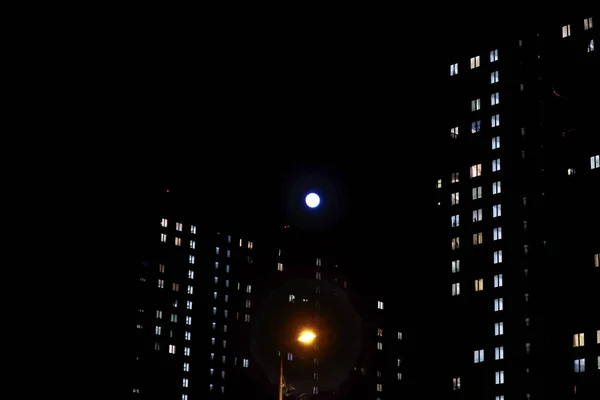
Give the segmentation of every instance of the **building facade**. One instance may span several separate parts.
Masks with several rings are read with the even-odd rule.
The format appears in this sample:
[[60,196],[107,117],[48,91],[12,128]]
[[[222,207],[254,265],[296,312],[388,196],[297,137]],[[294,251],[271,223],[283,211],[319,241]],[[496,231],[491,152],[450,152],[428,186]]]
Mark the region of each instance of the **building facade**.
[[597,298],[600,275],[597,259],[600,249],[598,188],[600,184],[600,138],[597,114],[600,107],[596,94],[599,88],[596,19],[592,14],[566,15],[519,29],[474,39],[466,47],[449,48],[440,99],[448,111],[443,113],[438,159],[440,167],[436,188],[437,223],[434,227],[436,246],[444,250],[435,258],[445,277],[443,289],[447,295],[434,320],[444,325],[443,335],[433,347],[441,360],[432,380],[439,380],[443,398],[496,400],[558,398],[599,398],[600,366],[600,316]]

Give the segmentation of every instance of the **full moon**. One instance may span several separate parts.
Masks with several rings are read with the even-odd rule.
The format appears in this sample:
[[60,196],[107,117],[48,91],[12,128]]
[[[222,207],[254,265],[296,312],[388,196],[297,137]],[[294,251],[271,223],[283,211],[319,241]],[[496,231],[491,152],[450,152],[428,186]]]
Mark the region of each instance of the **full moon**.
[[307,195],[305,199],[306,205],[311,208],[313,208],[317,207],[320,203],[320,197],[315,193],[311,193]]

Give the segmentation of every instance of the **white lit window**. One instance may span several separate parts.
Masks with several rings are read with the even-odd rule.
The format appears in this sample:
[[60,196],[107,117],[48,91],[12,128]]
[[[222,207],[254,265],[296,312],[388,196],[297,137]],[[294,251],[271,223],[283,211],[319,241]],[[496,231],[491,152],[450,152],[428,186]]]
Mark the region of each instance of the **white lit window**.
[[495,360],[499,360],[504,359],[504,350],[503,346],[500,346],[495,348]]
[[191,341],[191,332],[187,332],[187,330],[184,335],[185,340],[189,341],[190,339]]
[[161,310],[157,310],[156,314],[156,318],[158,319],[162,319],[162,312]]
[[458,237],[454,238],[452,238],[451,242],[451,246],[452,250],[455,250],[460,248],[460,238]]
[[495,218],[500,217],[502,212],[501,211],[501,204],[495,204],[497,205],[493,205],[492,210],[492,217]]
[[453,378],[453,390],[457,390],[460,389],[460,377],[455,377],[457,378]]
[[505,399],[504,395],[497,395],[499,396],[495,396],[495,400],[505,400]]
[[492,149],[499,149],[500,147],[500,136],[497,136],[492,138]]
[[185,372],[189,372],[189,363],[185,362],[183,364],[183,371]]
[[378,383],[376,387],[377,388],[377,392],[382,392],[382,384]]
[[227,250],[226,252],[226,256],[229,257],[230,257],[230,250]]
[[495,374],[495,384],[504,384],[504,371],[496,371]]
[[177,246],[181,246],[181,238],[177,237],[175,237],[175,245]]
[[570,26],[569,24],[562,27],[562,38],[566,38],[566,37],[570,36],[571,32],[570,31]]
[[482,232],[478,232],[480,233],[474,233],[473,236],[473,245],[477,245],[482,244],[483,240]]
[[402,332],[398,332],[397,335],[398,340],[402,340],[403,338],[403,334]]
[[501,192],[501,181],[495,181],[497,182],[493,182],[492,187],[492,191],[493,195],[502,193]]
[[377,331],[377,336],[382,336],[383,334],[383,330],[380,328],[378,328]]
[[588,17],[590,18],[584,18],[584,30],[588,30],[593,28],[593,21],[592,17]]
[[503,239],[502,238],[502,227],[497,227],[493,229],[493,239],[494,241]]
[[167,236],[165,233],[161,233],[160,235],[161,239],[161,242],[166,242]]
[[164,280],[162,279],[158,279],[158,287],[160,288],[164,288]]
[[293,359],[293,354],[288,352],[287,355],[287,359],[288,361],[292,361]]
[[470,170],[470,177],[472,178],[481,176],[481,173],[482,169],[481,164],[474,164],[476,165],[471,165]]
[[460,283],[452,283],[452,296],[456,296],[460,295]]
[[490,52],[490,63],[493,62],[498,61],[498,50],[496,49],[491,51]]
[[377,301],[377,308],[382,310],[384,309],[384,305],[383,301]]
[[188,285],[187,288],[187,293],[189,294],[193,294],[193,287],[192,285]]
[[402,374],[403,373],[399,372],[397,374],[397,380],[402,380]]
[[493,84],[498,82],[499,80],[499,71],[493,71],[495,72],[491,72],[490,77],[490,83]]
[[171,322],[177,322],[177,314],[171,314]]
[[250,308],[251,306],[251,300],[246,300],[245,302],[245,306],[246,308]]
[[574,362],[574,372],[578,373],[585,372],[585,359],[583,358],[579,359],[575,359]]
[[316,278],[317,280],[321,280],[321,274],[320,272],[316,272]]
[[458,127],[454,127],[450,129],[451,138],[455,139],[458,138],[459,133],[459,129]]
[[188,300],[186,303],[186,309],[191,310],[192,308],[192,301]]
[[190,356],[190,348],[188,347],[184,347],[184,356]]
[[584,333],[578,333],[573,335],[573,347],[583,347],[585,344],[585,340]]
[[277,270],[279,271],[283,271],[283,264],[281,263],[277,263]]
[[497,274],[499,275],[494,275],[494,286],[495,288],[502,287],[503,285],[503,275],[501,274]]
[[471,133],[473,134],[479,132],[481,125],[481,120],[476,120],[478,121],[473,121],[471,124]]
[[451,183],[458,183],[459,181],[459,172],[455,172],[451,174]]
[[472,69],[476,68],[480,66],[480,56],[477,56],[470,59],[470,68]]
[[452,261],[452,273],[455,273],[460,272],[460,260],[456,260]]
[[182,231],[182,223],[178,222],[176,224],[176,230],[178,231]]
[[195,225],[191,225],[190,233],[192,234],[196,234],[196,227]]
[[493,254],[494,264],[496,264],[502,263],[503,258],[503,254],[502,250],[497,250],[496,252],[495,250]]
[[220,248],[218,247],[216,247],[216,255],[219,255],[220,251]]
[[483,289],[483,279],[477,279],[474,281],[475,285],[475,291],[482,291]]
[[249,360],[247,359],[243,359],[243,367],[245,368],[249,368]]
[[460,224],[460,216],[458,215],[453,215],[451,218],[451,226],[454,227],[458,227]]
[[494,326],[494,332],[495,336],[498,336],[503,335],[503,322],[496,322]]
[[161,326],[155,326],[155,334],[157,335],[161,335],[161,328],[162,330]]
[[248,314],[245,314],[244,318],[245,322],[250,322],[251,318],[252,317]]
[[251,285],[247,285],[246,288],[246,293],[251,293]]
[[480,363],[484,361],[484,349],[474,350],[474,363]]
[[451,205],[455,205],[459,204],[459,192],[456,192],[451,194]]
[[179,283],[174,283],[176,282],[172,283],[172,290],[178,292],[179,290]]
[[193,255],[189,255],[189,262],[190,264],[194,264],[195,262],[195,256]]
[[491,116],[491,125],[492,127],[496,127],[500,125],[500,115],[498,114]]
[[490,102],[492,106],[495,105],[499,104],[499,92],[495,92],[497,93],[492,93],[490,97]]
[[500,159],[496,159],[492,161],[492,172],[500,171],[501,167],[501,164]]
[[594,39],[590,39],[587,46],[587,52],[593,52],[595,49]]
[[192,270],[188,270],[188,278],[190,279],[194,279],[194,271]]
[[450,65],[450,76],[454,76],[454,75],[458,74],[458,63],[455,63]]
[[166,218],[162,218],[161,222],[161,226],[163,227],[167,227],[168,224],[168,220]]
[[195,249],[195,240],[190,240],[190,247],[191,249]]
[[496,298],[498,299],[494,299],[494,310],[495,312],[502,311],[503,309],[503,298]]
[[381,342],[377,342],[377,350],[382,350],[382,344]]
[[169,353],[171,354],[175,354],[176,352],[176,346],[171,344],[169,346]]
[[473,210],[472,214],[473,216],[473,222],[478,222],[482,220],[482,218],[483,214],[482,209],[476,209],[478,210]]
[[294,303],[295,301],[295,296],[291,294],[290,294],[288,298],[290,303]]
[[471,101],[471,111],[475,111],[480,110],[480,102],[481,104],[480,98],[478,98],[476,99]]
[[600,155],[590,156],[590,168],[593,169],[600,168]]

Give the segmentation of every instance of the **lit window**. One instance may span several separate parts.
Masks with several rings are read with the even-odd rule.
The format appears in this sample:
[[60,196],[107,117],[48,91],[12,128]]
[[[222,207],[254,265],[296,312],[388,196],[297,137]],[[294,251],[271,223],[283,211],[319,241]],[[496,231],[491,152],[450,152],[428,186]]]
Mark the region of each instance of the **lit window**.
[[252,241],[248,241],[248,249],[252,250],[253,248],[253,243]]
[[496,159],[492,161],[492,172],[495,172],[500,171],[501,167],[501,164],[500,159]]
[[245,319],[244,317],[245,322],[250,322],[251,318],[252,317],[248,314],[245,314]]
[[175,237],[175,245],[177,246],[181,246],[181,238],[177,237]]
[[499,149],[500,147],[500,136],[497,136],[492,138],[492,149]]
[[482,198],[482,187],[480,186],[478,187],[476,187],[472,188],[472,199],[474,200]]
[[194,279],[194,271],[192,270],[188,270],[188,278],[190,279]]
[[457,390],[460,389],[460,377],[456,377],[458,378],[453,378],[453,390]]
[[480,110],[480,102],[481,104],[480,98],[478,98],[476,99],[471,101],[471,111],[475,111]]
[[474,120],[471,124],[471,133],[473,134],[479,132],[481,125],[481,121],[479,120],[475,121]]
[[472,69],[476,68],[480,66],[480,56],[477,56],[470,59],[470,68]]
[[183,362],[183,371],[185,372],[189,372],[189,363],[185,362],[184,364]]
[[185,340],[187,341],[191,340],[191,332],[187,332],[187,330],[184,335]]
[[590,39],[587,46],[587,52],[593,52],[595,49],[594,39]]
[[320,272],[316,272],[316,278],[317,280],[321,280],[321,274]]
[[593,28],[593,21],[592,17],[588,17],[590,18],[584,18],[584,30],[588,30]]
[[454,127],[450,129],[451,138],[455,139],[458,138],[459,133],[459,129],[458,127]]
[[484,349],[474,350],[474,363],[480,363],[484,361]]
[[384,305],[383,301],[377,301],[377,308],[382,310],[384,309]]
[[382,344],[381,342],[377,342],[377,350],[382,350]]
[[176,224],[176,230],[178,231],[182,231],[182,223],[178,222]]
[[497,182],[493,182],[492,187],[492,191],[493,195],[498,194],[500,194],[502,189],[501,186],[501,181],[495,181]]
[[458,215],[453,215],[451,218],[451,226],[454,227],[458,227],[460,223],[460,216]]
[[562,27],[562,38],[566,38],[566,37],[570,36],[571,32],[570,31],[570,26],[569,24]]
[[249,360],[247,359],[243,359],[243,367],[245,368],[249,368]]
[[281,263],[277,263],[277,270],[279,271],[283,271],[283,264]]
[[495,374],[495,384],[504,384],[504,371],[496,371]]
[[495,336],[498,336],[503,335],[503,322],[496,322],[494,326],[494,332]]
[[451,242],[451,246],[452,250],[455,250],[460,248],[460,238],[458,237],[454,238],[452,238]]
[[499,92],[495,92],[490,95],[490,102],[492,106],[499,104]]
[[189,347],[185,347],[184,350],[184,356],[190,356],[190,349]]
[[164,273],[165,271],[165,266],[163,264],[159,264],[159,271],[160,273]]
[[161,235],[161,242],[166,242],[167,235],[164,233],[159,234]]
[[382,384],[378,383],[376,387],[377,388],[377,392],[382,392]]
[[478,222],[482,220],[482,213],[483,215],[482,209],[476,209],[478,210],[473,210],[472,214],[473,218],[473,222]]
[[585,343],[584,333],[578,333],[573,335],[573,347],[582,347],[586,344]]
[[493,256],[494,260],[494,264],[497,264],[502,263],[503,258],[503,254],[502,250],[496,250],[498,251],[494,251]]
[[480,233],[474,233],[473,236],[473,245],[477,245],[482,244],[483,240],[483,236],[482,232],[478,232]]
[[195,240],[190,240],[190,247],[191,249],[195,249]]
[[475,291],[482,291],[483,289],[483,279],[477,279],[474,281],[475,285]]
[[452,172],[451,179],[451,183],[458,183],[459,181],[459,174],[458,172],[454,172],[453,174]]
[[251,293],[251,285],[247,285],[246,288],[246,293]]
[[455,63],[450,65],[450,76],[454,76],[454,75],[458,74],[458,63]]
[[216,247],[216,255],[219,255],[220,251],[220,248],[218,247]]
[[172,290],[178,292],[179,290],[179,284],[174,282],[173,284],[172,282]]
[[190,264],[194,264],[195,262],[195,256],[193,255],[189,255],[189,262]]
[[187,293],[189,294],[193,294],[193,287],[192,285],[188,285],[187,288]]
[[437,180],[437,185],[435,186],[439,189],[442,188],[442,180],[440,179]]
[[576,173],[576,169],[574,168],[568,168],[567,172],[569,176],[571,175],[575,175]]
[[397,374],[397,380],[402,380],[402,374],[403,373],[399,372]]
[[245,302],[245,306],[246,308],[250,308],[251,306],[251,300],[246,300]]
[[162,218],[161,222],[161,226],[163,227],[167,227],[168,224],[168,220],[166,218]]
[[169,346],[169,353],[171,354],[175,354],[176,350],[176,346],[171,344]]
[[503,309],[503,298],[496,298],[498,299],[494,299],[494,310],[495,312],[502,311]]
[[593,169],[600,168],[600,155],[590,156],[590,168]]
[[574,372],[577,373],[585,372],[585,359],[583,358],[579,359],[575,359],[574,362]]
[[474,164],[476,165],[471,165],[470,170],[470,177],[472,178],[476,177],[481,176],[481,170],[482,172],[481,164]]
[[594,267],[599,267],[600,265],[600,253],[596,253],[598,254],[594,254]]
[[456,192],[451,194],[451,205],[455,205],[459,204],[459,192]]
[[495,360],[499,360],[504,359],[504,350],[503,346],[500,346],[495,348]]
[[460,295],[460,283],[452,283],[452,296],[456,296]]
[[493,205],[492,210],[492,217],[495,218],[500,217],[501,215],[501,204],[495,204],[497,205]]
[[496,49],[491,51],[490,52],[490,63],[493,62],[498,61],[498,50]]
[[287,355],[287,359],[288,361],[292,361],[293,359],[293,354],[288,352]]
[[492,127],[496,127],[500,125],[500,115],[498,114],[491,116],[491,125]]
[[503,275],[501,274],[497,274],[499,275],[494,275],[494,288],[502,287],[503,285]]
[[175,322],[176,324],[177,320],[177,314],[171,314],[171,322]]
[[497,395],[499,396],[495,396],[495,400],[505,400],[505,399],[504,395]]
[[161,310],[157,310],[156,314],[156,318],[158,319],[162,319],[162,312]]
[[403,335],[402,332],[398,332],[398,335],[397,333],[398,340],[402,340],[403,339]]
[[155,334],[157,335],[161,335],[161,326],[156,326],[155,329]]
[[502,238],[502,227],[497,227],[493,229],[493,239],[494,241],[503,239]]
[[162,279],[158,279],[158,287],[160,288],[164,288],[164,280]]
[[230,257],[230,250],[227,250],[226,252],[226,256],[229,257]]
[[455,273],[460,272],[460,260],[456,260],[452,261],[452,273]]
[[196,234],[196,227],[195,225],[191,225],[190,233],[192,234]]
[[190,310],[192,309],[192,301],[188,300],[186,304],[186,308]]
[[491,72],[490,77],[490,83],[493,84],[498,82],[499,80],[499,71],[493,71],[495,72]]

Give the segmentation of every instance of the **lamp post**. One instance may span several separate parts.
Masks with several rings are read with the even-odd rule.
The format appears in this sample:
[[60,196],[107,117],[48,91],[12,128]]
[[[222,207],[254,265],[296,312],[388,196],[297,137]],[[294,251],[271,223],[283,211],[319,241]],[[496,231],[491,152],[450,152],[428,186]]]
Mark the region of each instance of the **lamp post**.
[[[283,389],[284,385],[283,368],[283,352],[280,351],[280,356],[279,379],[279,400],[283,400]],[[313,342],[316,336],[312,331],[306,330],[301,332],[300,336],[298,337],[298,341],[303,344],[309,344]]]

